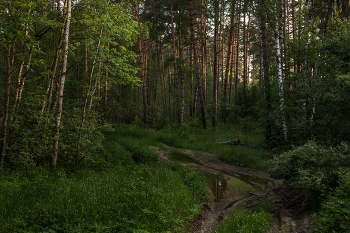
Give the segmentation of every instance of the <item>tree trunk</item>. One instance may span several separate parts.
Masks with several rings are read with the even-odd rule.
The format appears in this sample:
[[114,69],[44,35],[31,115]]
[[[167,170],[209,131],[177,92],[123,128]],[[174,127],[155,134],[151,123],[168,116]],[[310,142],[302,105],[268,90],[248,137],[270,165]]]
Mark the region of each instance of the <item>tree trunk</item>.
[[22,76],[24,62],[25,58],[23,61],[20,66],[20,68],[18,78],[17,88],[16,93],[15,100],[11,116],[10,121],[11,122],[13,121],[14,117],[16,114],[19,107],[22,95],[24,84],[25,79],[29,72],[30,72],[31,62],[32,57],[33,49],[31,49],[29,55],[27,66],[26,65],[27,69],[26,71]]
[[217,103],[218,83],[218,54],[217,47],[218,41],[217,43],[218,33],[218,8],[218,3],[216,0],[214,3],[214,10],[215,14],[214,19],[214,40],[213,44],[214,56],[214,68],[213,87],[213,100],[212,119],[212,127],[216,127],[216,121],[217,107]]
[[11,76],[11,50],[12,46],[10,45],[9,44],[8,49],[6,56],[6,88],[5,103],[3,122],[2,142],[1,156],[0,167],[1,171],[3,168],[5,155],[7,150],[7,140],[8,122],[9,108],[10,96]]
[[308,0],[306,0],[305,3],[306,14],[305,17],[305,25],[306,33],[307,37],[304,46],[304,51],[303,78],[302,84],[304,91],[302,103],[302,121],[305,122],[306,120],[306,97],[305,93],[307,78],[308,74],[307,73],[308,66],[307,59],[307,52],[309,41],[309,30],[308,32],[309,26],[309,9]]
[[224,94],[222,104],[222,118],[225,123],[226,123],[227,107],[228,89],[228,85],[230,82],[230,71],[232,55],[232,49],[234,41],[234,34],[235,14],[235,2],[233,2],[231,8],[232,6],[231,13],[230,32],[230,36],[229,38],[227,52],[226,65],[226,69],[224,81]]
[[[143,104],[143,119],[144,123],[148,128],[148,119],[147,100],[146,83],[144,71],[144,64],[142,50],[142,46],[141,35],[139,35],[138,38],[138,46],[139,58],[141,73],[142,90]],[[138,22],[140,21],[139,16],[139,9],[137,0],[135,0],[134,4],[135,6],[135,14],[138,21]]]
[[[292,26],[293,34],[292,32],[293,37],[293,41],[296,42],[296,17],[295,4],[295,0],[292,0]],[[294,72],[297,73],[298,69],[297,62],[294,58]],[[297,55],[295,50],[295,53],[294,51],[295,56]]]
[[[248,76],[247,78],[247,51],[246,46],[247,48],[246,35],[247,28],[246,21],[246,10],[245,8],[243,15],[243,54],[243,91],[244,97],[243,95],[244,107],[244,114],[246,117],[247,113],[247,99],[246,95],[247,83]],[[246,8],[246,6],[243,7]]]
[[161,58],[162,51],[161,46],[162,48],[161,40],[161,36],[159,36],[159,44],[157,41],[157,46],[158,54],[157,58],[158,68],[158,74],[160,82],[161,90],[162,99],[163,113],[164,120],[166,120],[166,109],[165,96],[164,92],[165,92],[163,84],[163,75],[161,61],[160,56]]
[[235,80],[235,105],[239,104],[238,103],[237,98],[237,91],[239,80],[238,82],[239,66],[239,54],[240,38],[240,22],[238,22],[237,34],[237,38],[236,55],[236,63]]
[[199,68],[197,52],[196,45],[195,35],[193,19],[192,8],[192,2],[193,1],[189,0],[190,10],[189,10],[191,29],[191,33],[193,49],[194,58],[195,64],[196,76],[198,92],[198,96],[200,101],[202,117],[203,128],[206,129],[207,129],[206,118],[206,114],[205,103],[204,105],[202,90],[201,86],[201,81],[199,73]]
[[57,163],[58,152],[59,140],[59,132],[61,120],[63,104],[63,94],[66,75],[67,65],[68,54],[69,36],[70,23],[71,15],[71,0],[67,0],[67,17],[65,26],[64,41],[64,55],[62,59],[62,64],[61,75],[59,85],[58,107],[57,112],[55,132],[55,140],[53,153],[52,160],[52,167],[54,172],[55,172]]
[[[282,29],[282,9],[280,9],[280,14],[278,22],[278,28],[275,29],[275,34],[276,52],[277,72],[278,78],[280,105],[281,122],[283,137],[285,142],[289,141],[288,140],[287,134],[287,130],[284,113],[284,101],[283,86],[282,69],[281,54],[281,50],[280,45],[281,47]],[[282,5],[280,6],[283,6],[283,0],[281,0]]]
[[[208,105],[208,87],[207,68],[207,36],[206,23],[206,19],[204,16],[203,9],[201,12],[201,17],[202,33],[203,37],[202,38],[202,60],[202,64],[203,84],[203,92],[206,108]],[[203,0],[201,0],[201,5],[203,6],[204,10],[205,11],[207,7],[206,2],[204,7],[203,4],[204,6]]]
[[266,111],[266,125],[265,138],[265,142],[266,144],[270,142],[272,134],[272,126],[271,122],[269,118],[269,115],[271,111],[270,90],[269,75],[268,53],[267,38],[267,32],[265,18],[265,14],[261,13],[260,25],[261,49],[262,55],[261,53],[262,67],[262,77],[264,88],[265,109]]
[[174,66],[174,74],[176,89],[176,111],[178,118],[178,123],[181,124],[181,116],[180,103],[179,84],[178,73],[177,66],[176,51],[175,34],[174,30],[173,11],[173,1],[171,1],[171,21],[172,39],[173,54]]
[[[230,73],[230,81],[229,98],[229,106],[231,106],[232,102],[232,92],[233,76],[233,66],[235,62],[234,63],[235,59],[235,50],[234,46],[232,46],[231,60]],[[234,45],[235,41],[235,38],[233,41],[233,45]]]

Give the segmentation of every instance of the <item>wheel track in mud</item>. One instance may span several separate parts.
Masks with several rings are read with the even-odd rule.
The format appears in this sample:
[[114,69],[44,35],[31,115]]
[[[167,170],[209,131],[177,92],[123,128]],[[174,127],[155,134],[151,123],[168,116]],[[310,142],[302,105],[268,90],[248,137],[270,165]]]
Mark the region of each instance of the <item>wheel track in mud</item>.
[[[216,202],[213,196],[206,203],[202,203],[203,208],[199,216],[192,221],[193,226],[191,232],[194,233],[208,233],[213,231],[221,221],[225,220],[236,207],[238,204],[248,209],[258,205],[263,200],[267,198],[271,200],[272,206],[272,213],[274,217],[274,225],[266,232],[271,233],[283,232],[302,233],[309,233],[313,232],[312,227],[311,212],[306,210],[307,201],[305,196],[297,192],[295,187],[280,179],[271,176],[267,173],[250,169],[237,167],[222,163],[215,154],[189,150],[181,150],[199,161],[199,163],[188,163],[180,162],[181,164],[190,166],[196,168],[201,174],[210,174],[221,175],[228,179],[238,179],[252,186],[254,189],[235,195],[233,191],[229,189],[224,192],[220,201]],[[162,160],[169,162],[173,162],[170,157],[168,152],[157,147],[150,147]]]

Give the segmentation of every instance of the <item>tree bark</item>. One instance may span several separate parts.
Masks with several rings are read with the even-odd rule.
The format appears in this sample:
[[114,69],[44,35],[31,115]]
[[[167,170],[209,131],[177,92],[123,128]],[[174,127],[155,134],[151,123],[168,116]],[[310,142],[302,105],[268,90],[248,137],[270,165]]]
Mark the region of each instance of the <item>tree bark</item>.
[[232,6],[231,13],[230,32],[230,36],[229,38],[227,52],[226,65],[226,69],[224,81],[224,94],[222,104],[222,118],[224,122],[225,123],[226,123],[227,117],[227,107],[228,89],[228,85],[230,82],[230,71],[232,55],[232,49],[234,41],[234,35],[235,15],[235,2],[233,2],[231,8]]
[[[206,108],[208,105],[208,87],[207,68],[207,36],[206,23],[206,19],[204,16],[203,9],[201,12],[201,18],[202,36],[203,34],[202,41],[202,64],[203,84],[203,92],[205,104]],[[203,7],[205,11],[207,7],[207,4],[202,1],[204,0],[201,0],[201,4]]]
[[61,120],[63,104],[63,99],[64,87],[66,76],[67,65],[68,53],[69,38],[69,34],[71,15],[71,0],[67,0],[67,17],[65,26],[64,39],[64,55],[62,59],[62,64],[61,75],[59,85],[59,90],[58,105],[56,121],[55,134],[55,140],[53,153],[52,160],[52,168],[55,173],[56,168],[58,155],[59,137],[59,132]]
[[180,103],[179,84],[178,73],[177,66],[176,51],[175,34],[174,29],[173,10],[173,1],[171,1],[171,22],[172,40],[173,54],[174,70],[174,74],[176,89],[176,111],[178,118],[178,123],[180,124],[182,123],[181,116]]
[[237,95],[238,89],[237,91],[239,80],[238,81],[239,67],[239,54],[240,38],[240,22],[238,22],[237,34],[237,38],[236,55],[236,63],[235,80],[235,105],[239,104],[238,103],[237,99]]
[[192,46],[193,44],[194,58],[195,64],[196,76],[198,92],[198,96],[200,101],[202,117],[203,128],[206,129],[207,129],[206,117],[206,113],[205,104],[204,105],[202,90],[201,86],[201,81],[199,73],[199,69],[198,58],[197,53],[195,36],[193,19],[192,8],[192,2],[193,1],[189,0],[189,4],[190,8],[189,12],[190,18],[191,30]]
[[[278,28],[275,29],[275,34],[276,52],[277,72],[278,78],[279,92],[279,96],[281,120],[282,131],[284,140],[286,143],[288,140],[287,133],[287,129],[285,120],[284,109],[284,100],[283,87],[282,68],[281,49],[282,27],[282,9],[280,9],[280,13],[278,23]],[[283,0],[281,0],[281,8],[283,5]]]
[[214,19],[214,40],[213,44],[214,56],[214,68],[213,87],[213,99],[212,118],[212,127],[216,127],[217,104],[218,82],[218,54],[217,47],[218,41],[217,43],[218,33],[218,1],[214,1],[214,10],[215,14]]
[[260,17],[260,30],[261,44],[262,50],[261,48],[262,55],[261,53],[262,67],[262,76],[264,88],[264,93],[266,116],[265,114],[266,119],[265,138],[265,143],[267,144],[270,142],[272,134],[272,126],[271,122],[269,118],[269,115],[271,111],[270,90],[269,73],[268,55],[267,36],[267,32],[264,12],[262,12]]
[[[293,37],[293,41],[296,42],[296,17],[295,4],[295,0],[292,0],[292,25],[293,31],[292,33]],[[294,72],[297,73],[298,71],[297,61],[294,58]],[[297,54],[295,54],[296,57]],[[296,51],[294,52],[296,53]]]
[[[148,128],[148,119],[147,100],[146,83],[144,71],[144,64],[142,50],[142,46],[141,35],[139,35],[138,38],[138,46],[139,58],[141,73],[142,90],[143,104],[143,119],[144,123]],[[139,22],[140,22],[139,15],[139,8],[137,0],[135,0],[134,4],[135,6],[135,14],[138,21]]]
[[6,85],[5,104],[3,122],[2,142],[0,168],[2,171],[4,164],[4,160],[7,149],[7,138],[8,124],[9,108],[10,96],[11,76],[11,52],[12,46],[8,44],[8,50],[6,56]]
[[304,46],[304,52],[303,71],[303,79],[302,84],[304,91],[302,103],[302,121],[305,122],[306,120],[306,96],[305,92],[308,73],[307,53],[307,51],[309,43],[309,30],[308,32],[309,26],[309,9],[308,0],[306,0],[305,3],[306,14],[305,17],[305,25],[306,33],[307,37]]
[[161,40],[161,36],[159,36],[159,43],[157,40],[157,46],[158,54],[157,58],[158,68],[158,74],[160,82],[161,90],[162,99],[163,113],[164,120],[166,120],[166,108],[165,95],[164,91],[165,93],[163,82],[163,76],[161,60],[160,58],[162,53],[162,48],[161,50],[162,45]]
[[[244,9],[243,18],[243,55],[244,53],[243,58],[243,90],[244,94],[243,98],[244,104],[244,114],[246,117],[247,113],[247,96],[246,98],[247,81],[248,77],[247,76],[247,50],[246,33],[247,29],[246,20],[246,9]],[[246,6],[243,7],[246,8]]]

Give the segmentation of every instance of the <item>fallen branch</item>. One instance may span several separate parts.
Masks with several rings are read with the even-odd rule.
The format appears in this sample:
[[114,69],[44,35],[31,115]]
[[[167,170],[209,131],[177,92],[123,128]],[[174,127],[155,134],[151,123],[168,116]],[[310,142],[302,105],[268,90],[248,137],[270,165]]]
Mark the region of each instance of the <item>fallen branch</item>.
[[218,142],[216,143],[227,145],[240,145],[241,144],[240,139],[235,139],[225,142]]

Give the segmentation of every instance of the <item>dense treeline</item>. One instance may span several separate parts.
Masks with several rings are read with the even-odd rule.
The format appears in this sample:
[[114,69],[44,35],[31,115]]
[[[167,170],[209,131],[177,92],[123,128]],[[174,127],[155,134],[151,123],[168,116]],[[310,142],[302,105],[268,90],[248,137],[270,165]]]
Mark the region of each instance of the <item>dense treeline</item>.
[[205,129],[210,118],[213,128],[219,123],[239,123],[243,119],[266,129],[266,146],[270,148],[293,144],[302,144],[312,137],[331,146],[350,139],[347,131],[349,54],[349,4],[345,2],[301,1],[191,1],[89,1],[8,1],[1,2],[1,64],[2,126],[1,167],[27,167],[49,162],[54,169],[58,160],[77,165],[102,139],[91,134],[106,122],[142,123],[150,127],[159,129],[172,122],[184,123],[193,120],[200,120]]

